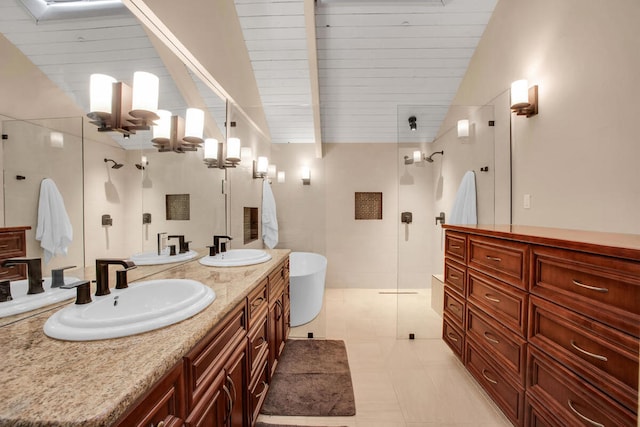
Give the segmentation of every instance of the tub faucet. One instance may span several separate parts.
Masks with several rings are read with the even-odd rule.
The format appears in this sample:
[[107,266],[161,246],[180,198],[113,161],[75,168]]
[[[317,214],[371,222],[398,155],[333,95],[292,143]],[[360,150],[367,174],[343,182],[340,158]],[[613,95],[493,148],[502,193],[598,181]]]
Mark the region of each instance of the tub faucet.
[[2,266],[5,267],[21,264],[25,264],[27,266],[28,284],[28,290],[27,294],[36,294],[44,292],[42,275],[41,260],[40,258],[13,258],[2,261]]
[[185,253],[189,251],[189,242],[184,240],[185,239],[184,235],[170,235],[167,237],[168,239],[177,238],[178,240],[178,244],[179,252],[180,254]]
[[[110,294],[109,285],[109,265],[120,265],[127,270],[137,267],[132,261],[124,259],[96,259],[96,296],[106,295]],[[123,280],[123,278],[119,278],[119,282]],[[124,280],[126,283],[126,276]]]

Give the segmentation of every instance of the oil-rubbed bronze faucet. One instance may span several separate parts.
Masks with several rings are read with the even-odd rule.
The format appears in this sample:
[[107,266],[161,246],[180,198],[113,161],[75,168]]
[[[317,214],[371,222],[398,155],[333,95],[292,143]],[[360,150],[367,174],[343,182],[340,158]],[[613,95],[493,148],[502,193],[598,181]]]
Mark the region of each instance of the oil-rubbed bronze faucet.
[[168,239],[177,238],[178,240],[179,253],[181,254],[184,253],[189,252],[189,245],[190,241],[185,241],[185,239],[184,235],[170,235],[166,238]]
[[119,265],[128,270],[136,267],[132,261],[124,259],[96,259],[96,291],[95,296],[101,296],[110,294],[109,285],[109,265]]
[[41,260],[40,258],[12,258],[2,261],[1,266],[6,267],[20,264],[24,264],[27,266],[28,284],[28,290],[27,294],[36,294],[44,292],[42,275]]

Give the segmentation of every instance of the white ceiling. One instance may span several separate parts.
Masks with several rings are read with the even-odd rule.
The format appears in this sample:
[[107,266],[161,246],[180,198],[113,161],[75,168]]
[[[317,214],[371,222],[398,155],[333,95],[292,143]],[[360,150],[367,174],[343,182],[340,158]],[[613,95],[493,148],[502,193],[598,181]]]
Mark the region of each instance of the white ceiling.
[[[315,9],[317,52],[308,52],[303,0],[234,0],[273,142],[315,142],[312,91],[319,91],[322,142],[431,142],[436,135],[495,5],[498,0],[318,0]],[[36,23],[17,0],[1,0],[0,5],[0,31],[21,50],[84,109],[88,109],[88,74],[95,72],[107,73],[121,81],[132,81],[132,60],[137,68],[157,74],[161,81],[161,107],[176,112],[187,106],[136,19],[126,15]],[[319,87],[315,88],[310,79],[309,65],[317,56]],[[411,114],[417,117],[418,130],[410,133],[407,119]]]

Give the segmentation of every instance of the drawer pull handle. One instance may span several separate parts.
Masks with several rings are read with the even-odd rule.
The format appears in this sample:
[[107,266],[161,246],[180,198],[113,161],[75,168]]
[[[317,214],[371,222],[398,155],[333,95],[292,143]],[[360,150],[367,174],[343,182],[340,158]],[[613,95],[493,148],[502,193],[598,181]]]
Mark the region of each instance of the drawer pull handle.
[[450,277],[451,278],[455,280],[461,279],[460,278],[460,276],[455,275],[451,274]]
[[264,381],[261,382],[261,383],[263,387],[263,390],[255,396],[257,400],[260,400],[261,397],[267,393],[268,387],[267,383]]
[[460,308],[457,306],[453,304],[449,304],[448,306],[451,310],[456,312],[460,312]]
[[493,384],[498,384],[498,381],[495,380],[491,378],[487,375],[487,373],[486,369],[483,369],[482,372],[483,377],[488,381]]
[[501,258],[487,255],[486,258],[489,260],[497,262],[501,262],[502,261]]
[[5,275],[9,274],[9,271],[7,270],[0,272],[0,277],[1,275]]
[[500,300],[494,297],[493,298],[490,294],[486,294],[484,295],[485,299],[486,299],[492,302],[499,303],[500,303]]
[[490,333],[485,331],[484,334],[485,339],[490,342],[495,344],[499,344],[500,342],[500,341],[494,338],[492,338]]
[[452,333],[448,333],[447,336],[450,339],[455,342],[459,342],[458,341],[457,337],[453,334]]
[[570,399],[567,402],[567,403],[569,407],[578,417],[594,426],[599,427],[605,427],[604,425],[589,418],[580,413],[579,411],[574,408],[573,403]]
[[252,307],[250,308],[254,309],[258,307],[263,303],[264,299],[264,297],[259,297],[252,301]]
[[570,340],[572,341],[570,343],[573,348],[582,353],[589,356],[602,361],[608,361],[607,357],[590,352],[581,348],[576,344],[574,340]]
[[606,293],[608,292],[608,288],[596,287],[584,284],[577,280],[572,280],[573,284],[580,287],[591,290],[599,292]]
[[461,249],[461,246],[459,245],[451,245],[451,248],[454,249]]
[[4,249],[9,248],[9,245],[7,244],[3,244],[5,245],[0,245],[0,249]]

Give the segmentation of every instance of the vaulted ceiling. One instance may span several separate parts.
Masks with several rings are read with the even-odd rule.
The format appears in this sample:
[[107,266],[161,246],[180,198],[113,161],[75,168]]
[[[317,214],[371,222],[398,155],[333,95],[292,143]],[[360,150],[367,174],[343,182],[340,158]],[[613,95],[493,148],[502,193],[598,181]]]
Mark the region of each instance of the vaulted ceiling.
[[[266,121],[265,132],[274,143],[430,142],[435,137],[495,6],[497,0],[316,0],[315,4],[310,0],[235,0],[235,9],[246,52],[235,54],[248,57],[254,82],[244,82],[257,88],[260,105],[240,105],[249,110],[258,108]],[[220,104],[203,83],[187,70],[170,70],[145,31],[130,14],[57,20],[36,20],[23,5],[43,0],[4,0],[0,5],[0,31],[82,107],[88,109],[88,75],[93,72],[109,73],[119,80],[130,81],[134,68],[156,73],[161,79],[161,108],[178,111],[195,102],[206,106],[217,123],[221,122]],[[196,1],[199,7],[191,10],[181,4],[173,15],[187,23],[201,16],[215,16],[221,4],[232,0]],[[199,96],[184,96],[184,84],[175,84],[176,73],[186,76],[198,90]],[[417,116],[417,131],[410,132],[407,120],[411,116]],[[203,58],[199,64],[215,63],[215,58]],[[195,33],[207,34],[201,26]],[[131,141],[132,148],[144,143]],[[203,40],[205,45],[221,41]],[[144,1],[153,9],[154,1]]]

